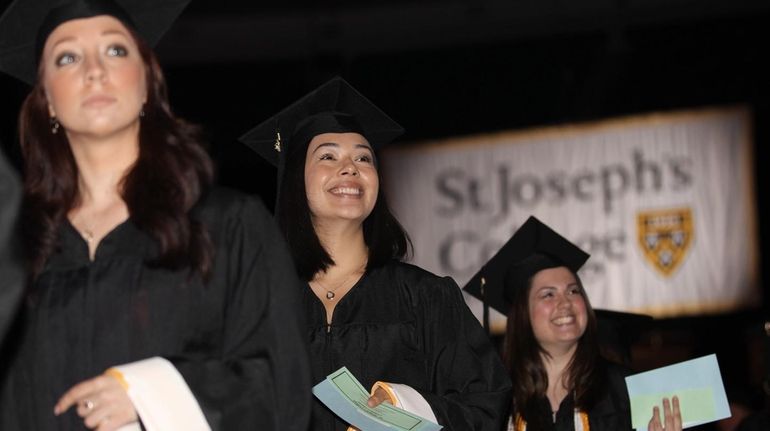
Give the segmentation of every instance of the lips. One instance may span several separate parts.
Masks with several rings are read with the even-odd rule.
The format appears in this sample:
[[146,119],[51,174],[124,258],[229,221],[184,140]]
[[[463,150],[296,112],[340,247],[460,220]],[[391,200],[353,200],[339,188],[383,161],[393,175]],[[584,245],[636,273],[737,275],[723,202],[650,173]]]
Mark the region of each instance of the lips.
[[558,326],[562,326],[567,325],[574,324],[576,320],[574,315],[569,315],[568,316],[564,316],[558,317],[552,320],[552,323]]
[[363,195],[363,191],[360,187],[351,185],[341,185],[333,187],[328,191],[335,196],[350,197],[359,197]]
[[93,95],[86,98],[83,102],[83,106],[88,107],[101,107],[106,106],[115,102],[116,100],[114,97],[105,95]]

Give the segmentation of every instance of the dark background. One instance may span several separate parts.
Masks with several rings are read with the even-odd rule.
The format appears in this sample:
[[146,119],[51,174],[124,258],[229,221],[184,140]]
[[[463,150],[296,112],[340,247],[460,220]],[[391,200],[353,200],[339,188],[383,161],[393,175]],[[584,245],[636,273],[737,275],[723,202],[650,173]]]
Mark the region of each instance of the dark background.
[[[768,53],[770,1],[691,0],[481,0],[279,1],[194,0],[157,48],[170,85],[172,104],[181,116],[205,126],[219,170],[220,183],[261,195],[270,208],[274,200],[275,170],[235,140],[242,133],[336,74],[343,76],[408,130],[401,146],[417,140],[600,119],[629,114],[745,103],[754,113],[756,192],[760,236],[762,279],[768,279],[767,175],[770,108]],[[754,309],[728,314],[661,320],[640,335],[634,347],[634,368],[646,369],[716,351],[730,400],[758,407],[762,400],[761,381],[764,375],[761,325],[768,313],[767,283],[762,283],[763,300]],[[15,123],[18,107],[29,88],[4,75],[0,77],[0,139],[7,154],[18,166]]]

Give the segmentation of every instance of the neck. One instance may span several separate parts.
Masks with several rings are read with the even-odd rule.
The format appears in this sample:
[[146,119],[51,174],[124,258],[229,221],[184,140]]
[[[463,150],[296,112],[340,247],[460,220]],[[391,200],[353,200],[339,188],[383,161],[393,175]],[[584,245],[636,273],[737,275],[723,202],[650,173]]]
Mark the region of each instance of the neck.
[[111,202],[116,197],[120,197],[120,184],[128,170],[133,166],[137,159],[139,150],[137,135],[133,133],[133,136],[124,134],[110,139],[97,139],[81,136],[68,136],[73,154],[78,170],[78,185],[81,205],[98,205]]
[[314,220],[314,228],[321,244],[330,256],[335,264],[326,271],[327,276],[333,273],[347,273],[362,270],[365,266],[368,259],[368,249],[364,241],[363,228],[362,224],[357,222],[321,223]]
[[549,391],[560,389],[568,389],[566,380],[567,376],[568,368],[575,354],[577,347],[577,342],[568,347],[547,348],[548,355],[544,354],[541,355],[546,371],[548,378]]

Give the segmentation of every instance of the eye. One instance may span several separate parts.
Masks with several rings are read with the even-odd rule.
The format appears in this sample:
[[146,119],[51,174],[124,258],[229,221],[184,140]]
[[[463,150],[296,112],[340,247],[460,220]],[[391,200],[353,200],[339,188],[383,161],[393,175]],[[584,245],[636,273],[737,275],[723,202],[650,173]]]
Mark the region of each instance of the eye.
[[334,160],[334,156],[332,154],[328,153],[324,153],[319,156],[319,160]]
[[582,295],[582,293],[579,287],[575,286],[569,289],[569,293],[575,295]]
[[123,46],[119,44],[115,44],[108,47],[107,51],[107,55],[111,57],[126,57],[128,54],[128,50]]
[[77,60],[77,56],[75,54],[68,52],[63,52],[56,57],[56,65],[60,67],[68,65],[73,63]]
[[372,163],[373,159],[372,158],[369,154],[365,154],[358,156],[356,159],[356,161],[367,163]]

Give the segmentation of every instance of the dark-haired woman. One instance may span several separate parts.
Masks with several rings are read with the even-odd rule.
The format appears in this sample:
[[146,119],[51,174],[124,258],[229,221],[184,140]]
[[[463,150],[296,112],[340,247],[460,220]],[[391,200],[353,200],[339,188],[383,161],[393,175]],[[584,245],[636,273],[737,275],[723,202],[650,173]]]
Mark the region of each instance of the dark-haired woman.
[[[626,370],[601,358],[596,333],[596,317],[577,274],[578,270],[588,258],[587,254],[534,218],[530,218],[504,247],[512,255],[519,255],[513,261],[503,262],[507,252],[500,253],[495,258],[508,268],[503,287],[510,303],[505,344],[504,360],[514,383],[510,431],[536,430],[551,431],[614,431],[631,429],[631,413],[625,381]],[[662,413],[656,406],[648,426],[650,430],[681,431],[682,425],[678,400],[675,396],[671,401],[664,399]]]
[[[278,160],[281,187],[276,208],[279,225],[285,234],[301,278],[308,282],[303,294],[313,377],[315,384],[344,365],[367,387],[373,387],[370,406],[387,401],[443,425],[446,430],[500,430],[505,424],[511,386],[496,353],[483,330],[467,308],[457,285],[451,279],[438,277],[422,269],[402,262],[408,247],[407,235],[388,209],[381,188],[374,147],[382,145],[399,133],[401,128],[344,81],[337,77],[241,138],[268,160]],[[349,426],[316,401],[312,426],[316,430],[344,430]],[[279,131],[280,142],[273,142]]]
[[[163,76],[153,52],[137,33],[159,23],[168,24],[170,7],[162,1],[146,3],[143,10],[132,1],[78,0],[50,9],[36,1],[22,0],[10,6],[1,23],[4,47],[18,43],[26,51],[36,33],[39,51],[28,56],[36,67],[18,68],[14,50],[2,53],[1,66],[7,72],[37,70],[37,76],[15,75],[35,84],[22,108],[19,125],[22,150],[25,161],[24,228],[30,281],[15,359],[5,380],[0,413],[0,430],[26,430],[164,430],[305,429],[310,412],[309,383],[305,343],[300,339],[296,274],[274,223],[260,203],[239,194],[211,188],[212,167],[194,128],[175,117],[169,107]],[[133,21],[138,17],[148,18],[150,23]]]

